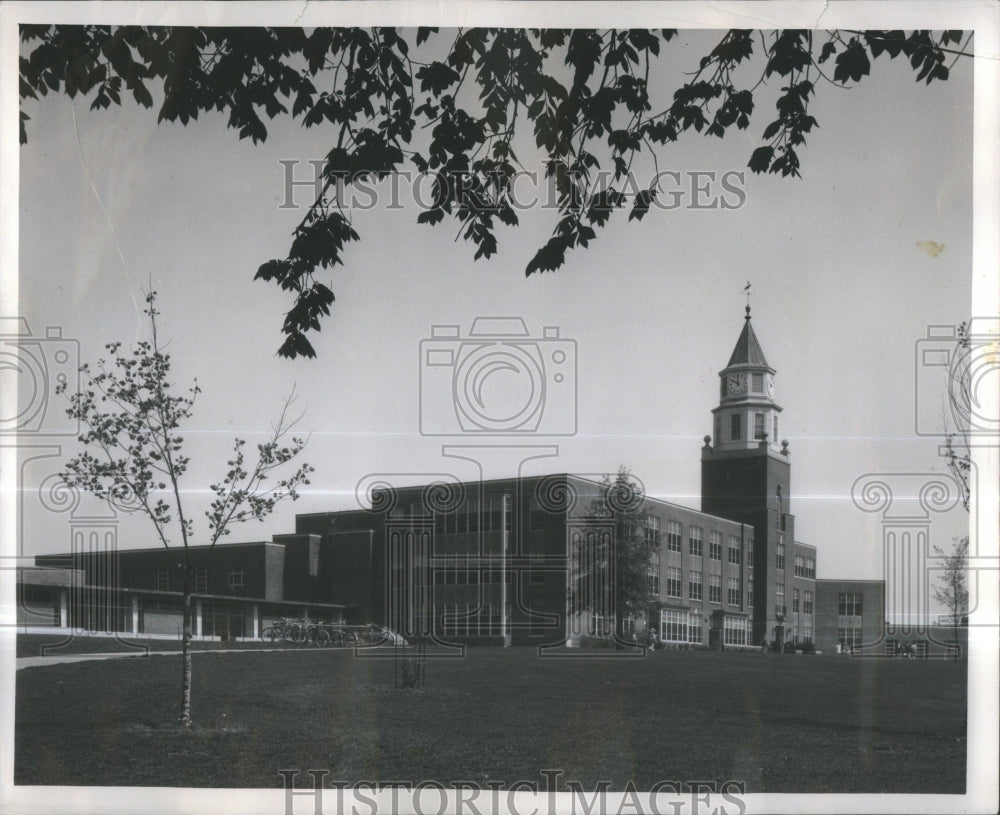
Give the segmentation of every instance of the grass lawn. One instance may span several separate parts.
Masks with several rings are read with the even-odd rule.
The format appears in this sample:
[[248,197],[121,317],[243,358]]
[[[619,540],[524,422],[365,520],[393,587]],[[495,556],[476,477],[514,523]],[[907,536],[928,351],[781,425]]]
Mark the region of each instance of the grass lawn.
[[21,669],[16,677],[15,770],[16,784],[280,787],[279,769],[328,769],[328,780],[493,781],[541,780],[539,770],[557,768],[589,790],[604,779],[620,790],[630,778],[640,790],[666,779],[745,782],[747,792],[854,792],[963,793],[966,755],[966,664],[935,660],[872,660],[847,657],[689,651],[654,652],[645,659],[580,660],[538,659],[533,649],[472,649],[464,660],[427,660],[425,689],[394,690],[392,659],[357,658],[351,651],[334,649],[264,653],[215,652],[194,654],[193,729],[180,733],[174,725],[179,697],[180,657],[172,654]]

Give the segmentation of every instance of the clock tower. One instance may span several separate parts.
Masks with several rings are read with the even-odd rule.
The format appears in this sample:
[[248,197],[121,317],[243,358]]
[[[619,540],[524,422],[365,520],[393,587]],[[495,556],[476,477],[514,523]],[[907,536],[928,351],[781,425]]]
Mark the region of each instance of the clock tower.
[[786,610],[784,604],[784,568],[786,540],[790,555],[794,538],[794,518],[790,513],[790,467],[787,443],[779,443],[779,416],[782,409],[775,401],[775,370],[769,366],[752,326],[748,304],[741,333],[727,365],[720,372],[720,397],[718,406],[712,409],[714,436],[706,436],[702,454],[702,511],[747,524],[753,528],[753,580],[754,643],[765,637],[783,639]]

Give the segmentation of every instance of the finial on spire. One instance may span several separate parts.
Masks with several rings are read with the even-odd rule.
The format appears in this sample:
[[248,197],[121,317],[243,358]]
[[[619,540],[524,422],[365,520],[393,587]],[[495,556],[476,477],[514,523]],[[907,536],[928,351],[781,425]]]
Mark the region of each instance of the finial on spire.
[[748,280],[744,289],[747,298],[746,313],[745,320],[749,321],[751,312],[750,301],[751,284]]

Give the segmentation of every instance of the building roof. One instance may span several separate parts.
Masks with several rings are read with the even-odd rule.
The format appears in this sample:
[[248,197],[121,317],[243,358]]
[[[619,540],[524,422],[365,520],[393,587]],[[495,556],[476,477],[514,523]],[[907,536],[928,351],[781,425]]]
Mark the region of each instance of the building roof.
[[748,305],[744,326],[730,358],[727,367],[742,365],[750,365],[760,367],[770,368],[765,358],[750,321],[750,312]]

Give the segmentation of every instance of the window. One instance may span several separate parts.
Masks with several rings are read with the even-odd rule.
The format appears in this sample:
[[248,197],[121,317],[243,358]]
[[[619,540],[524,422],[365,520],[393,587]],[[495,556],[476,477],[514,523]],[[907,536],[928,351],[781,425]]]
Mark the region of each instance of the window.
[[660,542],[660,520],[658,516],[652,515],[645,515],[644,537],[647,544],[658,546]]
[[745,618],[737,618],[726,616],[723,622],[724,639],[724,643],[728,645],[748,645],[750,641],[750,620]]
[[713,603],[717,603],[721,604],[721,575],[715,574],[711,574],[709,577],[709,601]]
[[658,596],[660,587],[659,582],[660,567],[659,552],[655,551],[652,555],[647,574],[649,587],[649,592],[651,595]]
[[805,576],[805,560],[803,556],[799,555],[795,555],[794,560],[794,573],[796,577],[801,577]]
[[862,616],[863,610],[863,597],[861,593],[840,593],[838,596],[838,612],[840,616]]
[[727,598],[729,606],[739,606],[740,598],[740,592],[739,577],[730,577],[728,580],[728,587]]
[[800,592],[798,588],[793,588],[792,607],[793,613],[798,613],[800,606]]
[[667,523],[667,550],[681,552],[682,528],[680,522],[669,520]]
[[681,595],[681,569],[678,567],[668,567],[666,577],[666,594],[671,597],[675,597],[679,598]]
[[747,604],[749,607],[753,606],[754,597],[753,592],[753,576],[749,575],[747,582]]
[[232,569],[227,576],[227,584],[230,590],[236,592],[245,590],[245,570],[241,569]]
[[689,599],[694,600],[702,600],[703,596],[702,591],[702,572],[693,570],[689,572],[689,583],[688,587],[689,593]]
[[165,568],[156,569],[155,582],[155,588],[159,591],[169,591],[169,570]]
[[660,609],[660,632],[662,641],[689,643],[701,643],[701,619],[698,613],[672,609]]
[[741,431],[740,414],[735,414],[731,416],[731,441],[739,441],[741,437]]
[[862,628],[860,622],[855,625],[842,627],[838,627],[838,639],[842,645],[854,647],[860,647],[862,642]]
[[755,440],[763,440],[765,436],[765,415],[762,413],[755,413],[754,418],[754,436]]
[[775,566],[777,570],[784,570],[785,566],[785,543],[776,543],[776,561]]
[[742,551],[740,547],[740,542],[738,538],[734,536],[729,536],[728,557],[728,562],[731,564],[739,565],[741,562]]
[[717,560],[721,561],[722,547],[722,538],[721,533],[713,532],[710,540],[709,555],[711,560]]
[[778,439],[778,429],[779,425],[778,423],[779,419],[777,413],[773,417],[773,438],[776,443]]
[[776,585],[775,602],[776,606],[775,611],[776,615],[784,615],[786,611],[785,604],[785,584],[779,581]]
[[813,592],[810,590],[805,590],[803,596],[803,613],[807,615],[811,615],[814,613],[813,608]]
[[193,592],[203,594],[207,593],[208,589],[208,576],[206,567],[203,567],[195,573]]
[[751,390],[756,393],[763,393],[763,373],[751,373]]
[[815,579],[816,562],[814,558],[806,558],[806,566],[805,577],[809,579]]
[[804,625],[802,629],[802,635],[804,643],[811,643],[813,639],[813,627],[810,625]]
[[703,528],[692,526],[689,529],[689,555],[694,556],[701,557],[703,552]]

